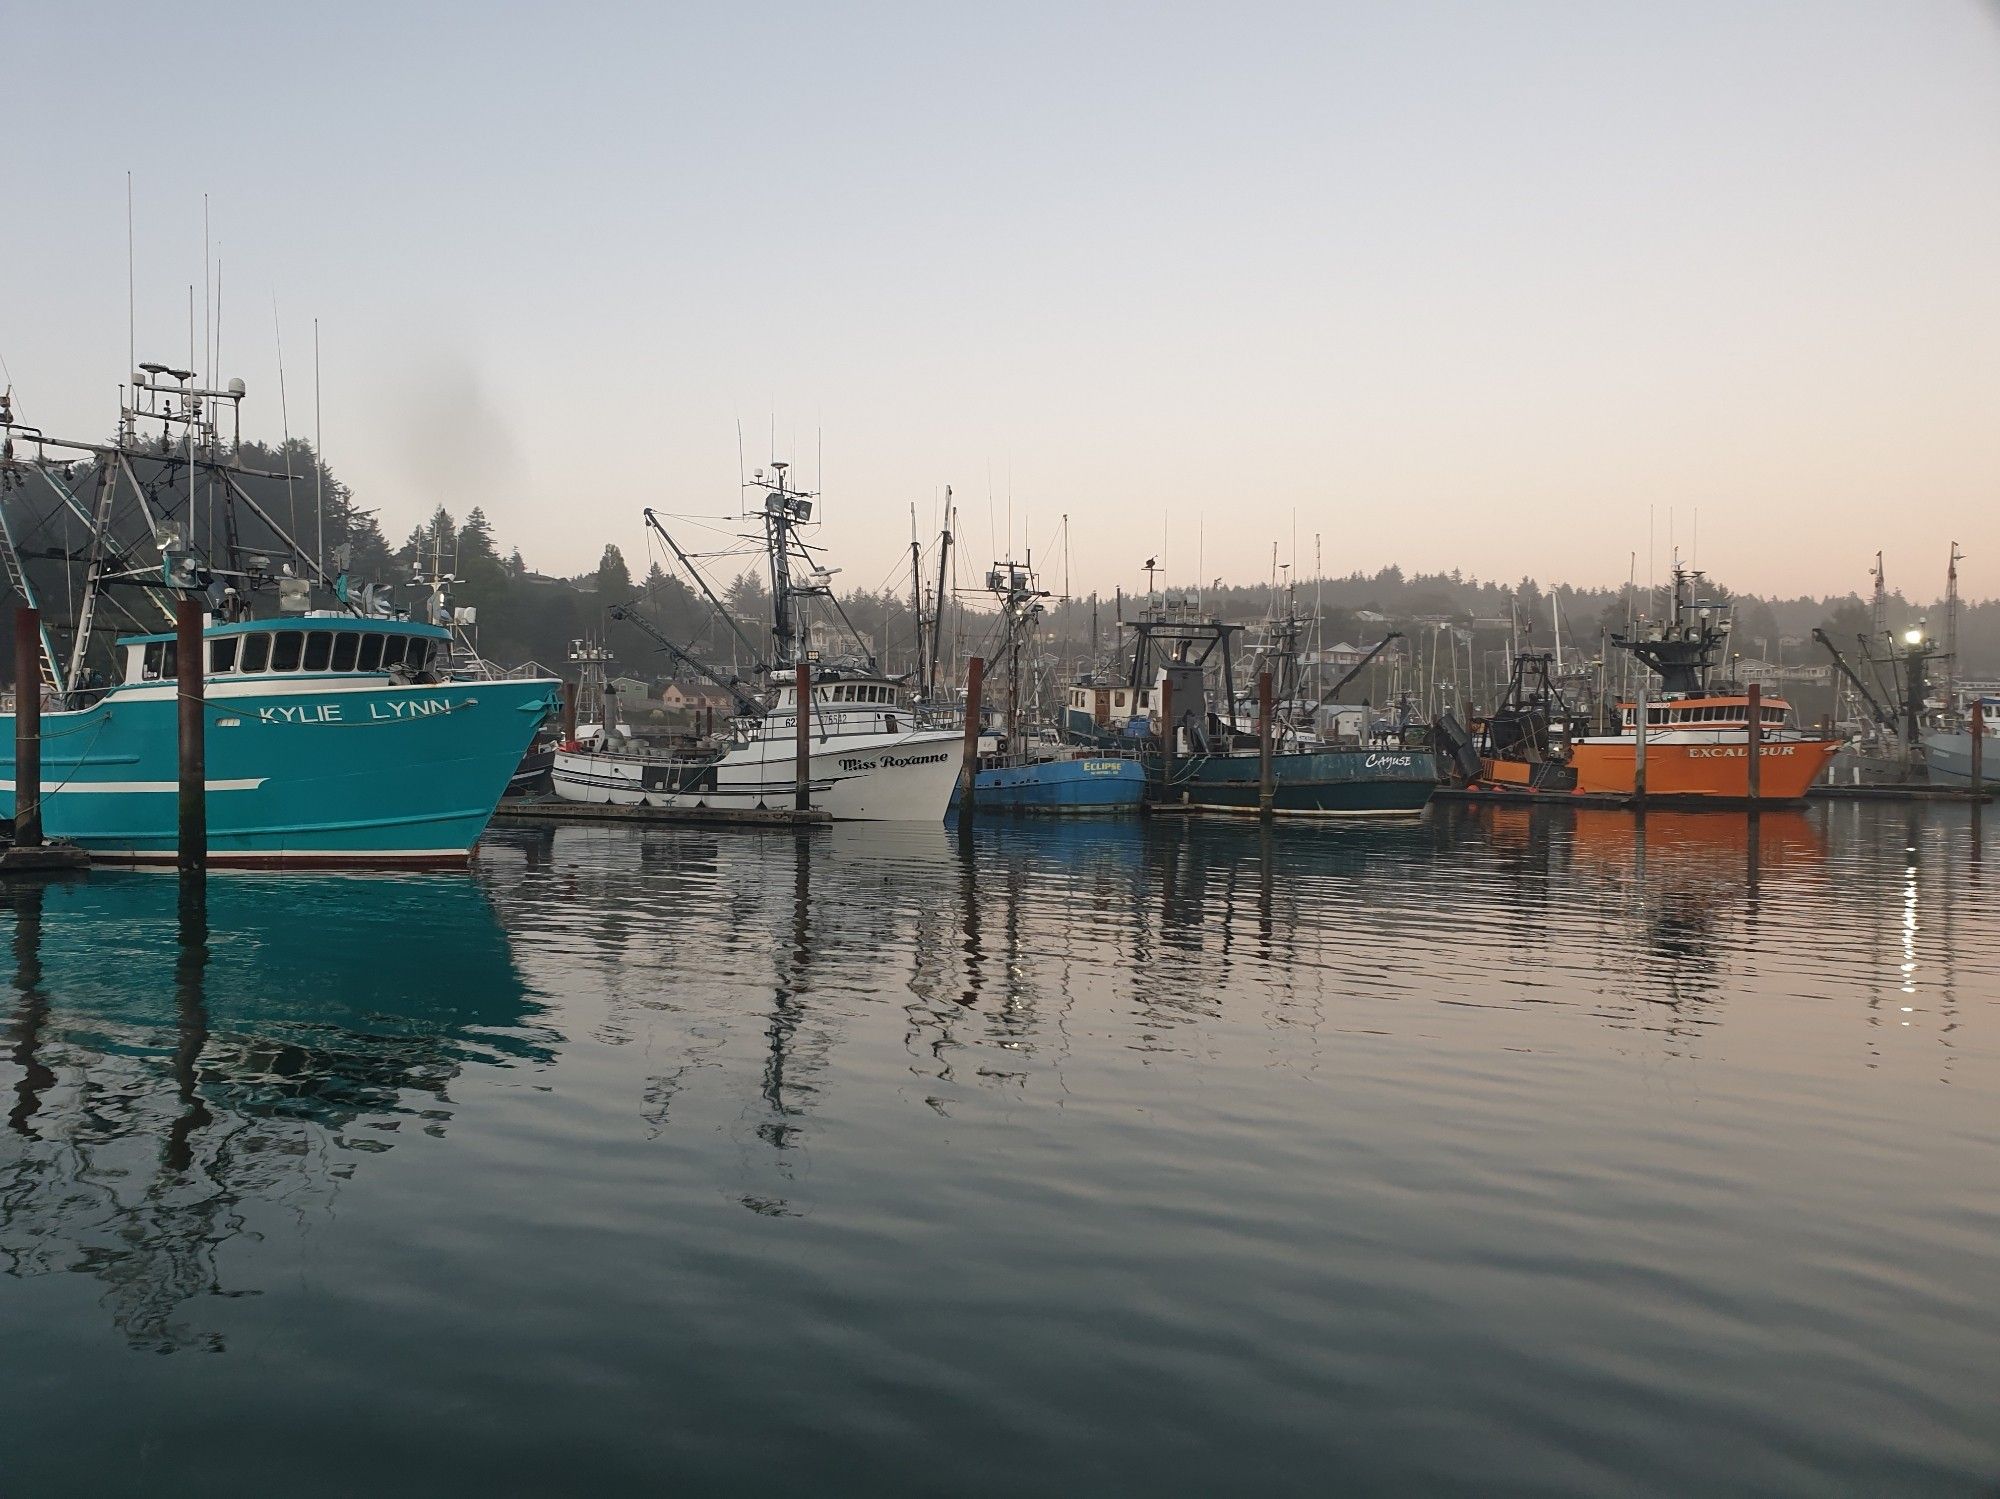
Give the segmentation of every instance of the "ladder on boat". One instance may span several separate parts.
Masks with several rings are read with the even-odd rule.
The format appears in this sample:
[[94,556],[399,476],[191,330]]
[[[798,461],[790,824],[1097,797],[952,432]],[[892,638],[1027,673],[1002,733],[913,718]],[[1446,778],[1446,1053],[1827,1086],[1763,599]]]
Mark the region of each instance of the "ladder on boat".
[[21,560],[4,504],[0,504],[0,563],[14,592],[24,605],[37,611],[40,646],[38,657],[43,695],[58,704],[65,704],[67,697],[63,671],[57,659],[52,638],[46,619],[41,617],[39,603]]

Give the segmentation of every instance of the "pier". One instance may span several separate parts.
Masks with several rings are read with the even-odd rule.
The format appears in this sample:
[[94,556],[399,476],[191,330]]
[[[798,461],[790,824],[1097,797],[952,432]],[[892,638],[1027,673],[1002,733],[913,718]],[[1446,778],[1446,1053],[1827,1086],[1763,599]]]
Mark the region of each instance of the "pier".
[[708,807],[669,807],[575,802],[558,799],[502,801],[491,819],[495,826],[542,826],[613,823],[687,826],[790,827],[828,824],[833,820],[826,810],[807,807],[775,807],[744,809]]

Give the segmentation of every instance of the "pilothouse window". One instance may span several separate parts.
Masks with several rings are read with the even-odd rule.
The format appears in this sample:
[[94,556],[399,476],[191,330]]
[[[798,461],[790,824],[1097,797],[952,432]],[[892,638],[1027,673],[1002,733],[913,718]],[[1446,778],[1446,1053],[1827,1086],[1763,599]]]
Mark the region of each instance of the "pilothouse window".
[[215,640],[211,644],[211,672],[219,674],[234,671],[238,649],[238,640],[232,636]]
[[382,664],[383,648],[383,636],[371,634],[362,637],[358,654],[357,667],[360,671],[368,672],[379,670]]
[[265,632],[244,635],[241,650],[241,670],[246,673],[261,673],[267,669],[271,645],[271,636]]
[[333,636],[324,632],[312,632],[306,639],[303,662],[305,671],[320,672],[328,669]]
[[336,672],[349,672],[355,669],[360,637],[348,631],[335,636],[331,660],[331,669]]
[[278,672],[291,672],[299,669],[304,636],[294,631],[283,631],[274,635],[271,656],[271,670]]

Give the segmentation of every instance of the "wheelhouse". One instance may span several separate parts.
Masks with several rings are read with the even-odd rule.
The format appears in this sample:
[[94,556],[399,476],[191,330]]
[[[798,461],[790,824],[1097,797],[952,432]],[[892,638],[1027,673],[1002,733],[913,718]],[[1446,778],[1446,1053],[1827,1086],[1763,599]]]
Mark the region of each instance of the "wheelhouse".
[[[1747,728],[1750,720],[1748,699],[1731,697],[1676,700],[1648,704],[1647,723],[1649,727],[1672,728]],[[1768,727],[1781,727],[1790,719],[1790,704],[1780,699],[1764,699],[1760,706],[1760,721]],[[1637,728],[1637,705],[1629,702],[1620,704],[1622,725],[1629,731]]]
[[[451,644],[448,630],[408,620],[369,619],[337,614],[269,620],[245,620],[204,629],[205,675],[208,680],[247,678],[383,676],[393,673],[407,679],[430,679],[444,669]],[[121,637],[117,644],[124,657],[124,685],[136,685],[177,679],[177,639],[172,633]]]

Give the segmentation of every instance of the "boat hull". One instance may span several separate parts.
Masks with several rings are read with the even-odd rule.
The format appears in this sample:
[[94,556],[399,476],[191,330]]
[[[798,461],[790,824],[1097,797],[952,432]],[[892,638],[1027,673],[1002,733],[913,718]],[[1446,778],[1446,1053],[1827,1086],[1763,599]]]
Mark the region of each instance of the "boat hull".
[[[1646,765],[1646,798],[1692,801],[1737,802],[1749,800],[1749,747],[1745,739],[1692,743],[1648,742]],[[1837,739],[1790,738],[1767,741],[1759,747],[1760,782],[1759,800],[1771,802],[1801,801],[1841,747]],[[1572,746],[1570,759],[1579,793],[1632,796],[1635,792],[1636,740],[1627,738],[1579,740]]]
[[[1429,751],[1352,749],[1273,755],[1272,813],[1277,816],[1319,818],[1421,815],[1437,785],[1435,758]],[[1257,815],[1260,811],[1260,760],[1254,756],[1194,756],[1175,761],[1170,778],[1158,777],[1152,787],[1153,803],[1161,809]]]
[[1047,815],[1113,815],[1139,811],[1147,788],[1144,767],[1136,760],[1105,757],[1083,757],[990,768],[977,773],[975,807],[978,812]]
[[[557,797],[582,803],[693,809],[763,810],[792,808],[796,797],[796,757],[789,742],[765,739],[727,754],[704,772],[697,767],[672,768],[642,757],[559,748],[551,773]],[[814,752],[808,761],[812,807],[842,821],[941,821],[951,801],[961,761],[961,738],[957,733],[919,732],[893,738],[856,736]]]
[[[538,726],[559,707],[559,683],[515,680],[399,685],[382,680],[305,679],[207,684],[205,757],[208,863],[220,867],[345,866],[444,867],[465,864]],[[45,836],[75,842],[102,863],[171,864],[178,853],[178,705],[171,681],[118,689],[86,710],[45,714],[42,719],[42,819]],[[16,802],[13,714],[0,715],[0,813],[12,819]]]
[[[1929,779],[1932,784],[1951,786],[1970,786],[1972,782],[1972,736],[1969,731],[1937,732],[1924,735],[1922,741]],[[1991,786],[1995,780],[1994,745],[1990,742],[1982,746],[1981,783]],[[1990,729],[1985,737],[1990,741],[1994,738]]]

